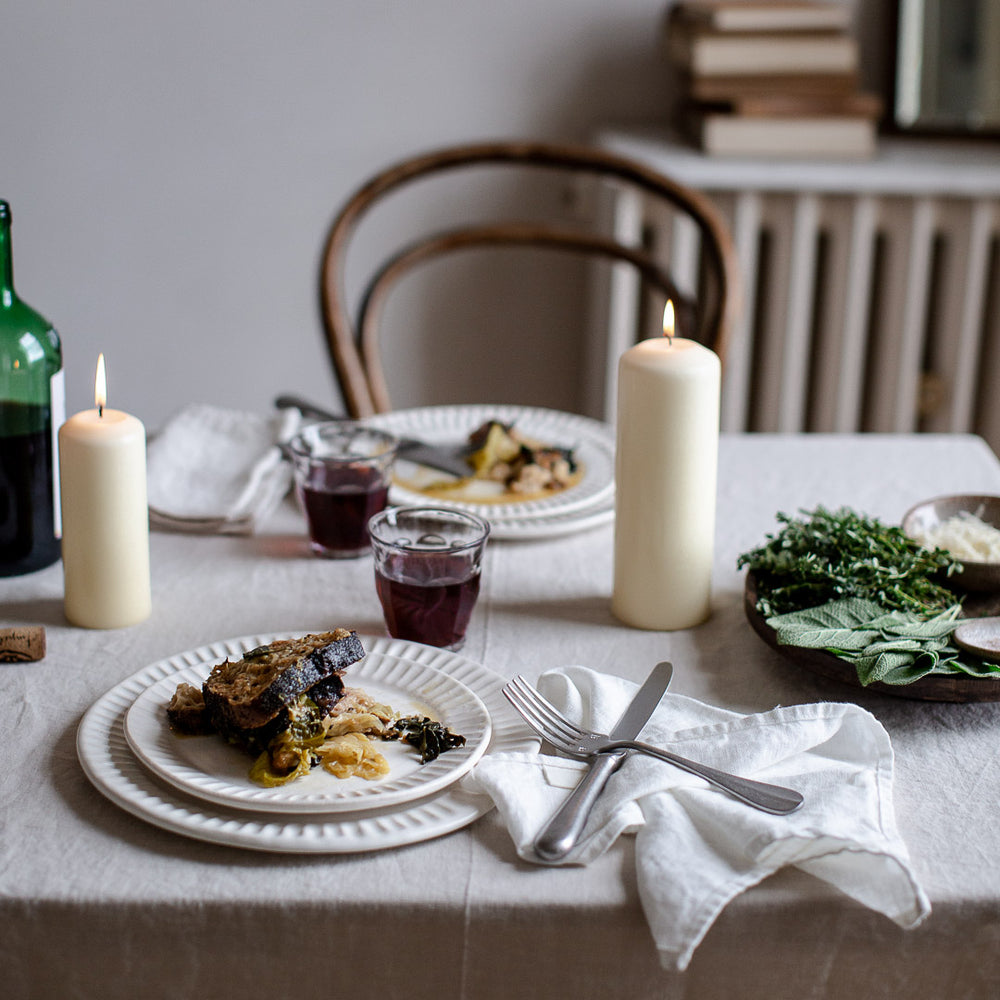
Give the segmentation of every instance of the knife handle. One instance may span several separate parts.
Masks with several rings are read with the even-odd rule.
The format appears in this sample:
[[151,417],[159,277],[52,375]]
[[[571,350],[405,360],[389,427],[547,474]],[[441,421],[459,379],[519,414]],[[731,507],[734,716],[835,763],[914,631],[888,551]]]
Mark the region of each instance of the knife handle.
[[608,752],[618,754],[624,749],[631,749],[662,760],[688,772],[699,776],[745,803],[768,813],[783,815],[793,812],[801,806],[804,800],[802,794],[793,789],[740,777],[690,760],[658,747],[634,740],[610,741]]
[[544,861],[557,861],[563,859],[574,847],[594,805],[611,775],[620,765],[626,755],[625,751],[598,754],[591,762],[588,769],[579,783],[534,841],[534,851]]
[[274,401],[275,407],[279,409],[288,408],[298,408],[304,417],[327,421],[348,422],[352,418],[332,413],[296,395],[280,395]]

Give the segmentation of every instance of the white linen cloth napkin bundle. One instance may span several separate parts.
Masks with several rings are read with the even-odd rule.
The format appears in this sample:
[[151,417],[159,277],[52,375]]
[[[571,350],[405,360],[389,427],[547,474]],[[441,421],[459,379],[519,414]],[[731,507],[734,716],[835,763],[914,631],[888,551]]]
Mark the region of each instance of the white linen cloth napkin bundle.
[[[686,757],[729,772],[793,788],[804,794],[804,804],[790,816],[774,816],[750,807],[669,764],[632,753],[607,784],[577,846],[563,863],[584,865],[606,851],[621,834],[635,832],[637,875],[642,904],[664,967],[683,970],[715,919],[731,898],[788,864],[809,872],[904,927],[916,926],[931,909],[911,869],[907,849],[897,830],[892,802],[893,759],[888,734],[875,718],[856,705],[827,703],[793,706],[745,716],[667,692],[640,737]],[[522,859],[539,862],[532,849],[533,840],[579,780],[585,764],[560,757],[526,753],[503,753],[484,757],[465,781],[466,787],[492,796]],[[607,732],[624,712],[638,686],[626,680],[574,666],[544,673],[537,689],[569,718],[596,731]]]
[[270,417],[198,403],[187,406],[170,419],[149,444],[147,462],[147,488],[151,527],[196,533],[251,534],[288,492],[293,477],[290,463],[284,459],[278,445],[290,439],[297,431],[302,418],[298,409],[286,409]]

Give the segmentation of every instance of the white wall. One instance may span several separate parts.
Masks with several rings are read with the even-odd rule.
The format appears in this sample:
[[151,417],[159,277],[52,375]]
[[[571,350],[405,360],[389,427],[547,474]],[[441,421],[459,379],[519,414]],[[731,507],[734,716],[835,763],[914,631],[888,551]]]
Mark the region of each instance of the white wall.
[[[172,0],[152,4],[125,0],[6,0],[0,29],[0,195],[13,206],[16,283],[21,294],[54,322],[64,338],[69,412],[91,405],[97,352],[107,354],[111,405],[133,411],[155,429],[174,410],[192,399],[266,412],[275,393],[292,390],[338,406],[338,394],[323,344],[316,302],[318,254],[335,207],[365,176],[402,156],[442,144],[499,136],[582,139],[604,122],[663,121],[670,101],[657,38],[665,4],[657,0]],[[508,278],[510,300],[476,331],[481,341],[505,338],[507,312],[519,341],[508,355],[516,375],[501,396],[580,409],[576,276],[566,275],[563,295],[569,316],[554,314],[550,301]],[[400,404],[422,403],[426,373],[413,363],[400,377]],[[416,344],[443,321],[428,309],[416,312],[403,334]],[[473,296],[450,339],[462,342],[484,307]]]

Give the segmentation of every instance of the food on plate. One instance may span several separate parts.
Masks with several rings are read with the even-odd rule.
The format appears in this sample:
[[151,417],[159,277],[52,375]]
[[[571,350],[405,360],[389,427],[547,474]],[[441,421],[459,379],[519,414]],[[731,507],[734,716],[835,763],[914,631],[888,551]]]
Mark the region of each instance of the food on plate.
[[962,511],[934,525],[916,529],[914,535],[917,541],[927,547],[943,549],[959,560],[982,562],[1000,562],[1000,529],[986,523],[970,511]]
[[819,507],[796,518],[779,512],[776,519],[784,526],[761,546],[739,556],[737,565],[752,572],[757,589],[757,610],[775,632],[777,644],[824,650],[853,665],[860,683],[908,684],[930,673],[998,677],[1000,668],[957,648],[950,637],[959,623],[961,600],[942,582],[958,568],[952,556],[943,550],[921,546],[897,528],[846,508],[832,511]]
[[226,660],[215,666],[203,685],[206,714],[213,727],[223,734],[255,743],[266,743],[276,729],[285,727],[290,711],[307,691],[320,708],[330,708],[343,694],[342,675],[346,667],[362,658],[365,652],[355,632],[340,628],[330,632],[308,635],[300,639],[281,640],[249,650],[239,661]]
[[513,425],[490,419],[469,435],[470,454],[469,461],[477,478],[503,483],[506,489],[515,494],[536,494],[541,492],[561,490],[572,484],[577,468],[571,449],[541,443],[525,436]]
[[428,496],[444,499],[458,499],[488,503],[505,502],[520,502],[542,498],[567,489],[580,482],[582,469],[574,454],[574,449],[541,442],[525,435],[513,424],[493,419],[486,421],[469,434],[464,455],[471,471],[466,478],[442,478],[439,474],[424,470],[412,476],[397,476],[397,481],[402,485]]
[[[411,716],[402,718],[389,706],[381,704],[362,690],[345,686],[342,677],[348,667],[366,655],[355,631],[339,628],[333,631],[276,641],[250,650],[239,660],[225,660],[214,667],[200,689],[188,683],[179,684],[166,708],[170,728],[186,736],[216,733],[255,758],[249,774],[254,782],[268,787],[285,784],[320,766],[339,778],[357,776],[372,781],[389,773],[389,765],[377,747],[377,740],[399,740],[413,745],[425,763],[466,740],[430,719]],[[447,735],[437,739],[437,730]]]
[[398,719],[395,723],[395,728],[399,734],[399,738],[418,749],[422,764],[436,759],[440,754],[456,747],[464,745],[465,738],[450,731],[440,723],[425,717],[409,716]]
[[203,690],[188,683],[179,683],[167,707],[167,716],[171,729],[186,735],[206,735],[215,731],[206,714]]

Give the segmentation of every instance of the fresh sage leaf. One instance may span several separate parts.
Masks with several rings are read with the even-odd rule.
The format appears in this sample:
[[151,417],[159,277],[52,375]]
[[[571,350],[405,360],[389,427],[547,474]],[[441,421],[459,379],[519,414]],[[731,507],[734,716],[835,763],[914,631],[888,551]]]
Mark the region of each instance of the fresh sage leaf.
[[846,649],[863,649],[881,635],[878,630],[868,627],[867,622],[882,611],[878,605],[863,599],[849,599],[842,601],[836,601],[817,607],[768,618],[767,623],[776,630],[778,644],[817,648],[835,646]]

